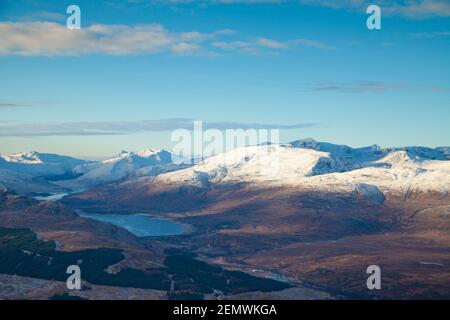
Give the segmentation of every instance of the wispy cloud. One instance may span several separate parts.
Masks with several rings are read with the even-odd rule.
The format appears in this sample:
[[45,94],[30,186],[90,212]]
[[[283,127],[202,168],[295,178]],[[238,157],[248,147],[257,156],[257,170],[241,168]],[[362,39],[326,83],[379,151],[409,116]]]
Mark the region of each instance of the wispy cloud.
[[12,108],[25,107],[29,107],[36,106],[41,104],[40,102],[32,101],[16,101],[0,100],[0,109],[3,108]]
[[[245,53],[251,53],[256,51],[260,53],[277,51],[292,48],[296,45],[301,45],[317,49],[326,49],[331,47],[317,40],[299,39],[280,41],[263,37],[253,37],[241,35],[230,29],[219,30],[215,32],[205,33],[195,31],[183,32],[172,32],[158,24],[148,24],[132,26],[124,25],[114,25],[96,24],[77,30],[69,30],[63,25],[50,22],[9,22],[0,24],[0,55],[20,55],[27,56],[42,55],[46,56],[59,55],[103,54],[108,55],[140,55],[167,52],[175,54],[204,53],[214,53],[219,54],[225,51],[233,51]],[[229,40],[232,35],[234,40]]]
[[381,7],[383,14],[394,15],[398,15],[411,18],[447,17],[450,17],[450,4],[448,0],[379,0],[375,2],[370,0],[298,0],[299,3],[324,6],[337,9],[343,8],[359,10],[363,13],[369,4],[376,4]]
[[279,41],[266,38],[260,37],[253,40],[245,40],[247,41],[240,40],[218,41],[213,42],[211,46],[227,51],[236,51],[246,53],[252,53],[257,54],[263,52],[284,50],[297,47],[304,47],[308,48],[328,50],[333,50],[337,48],[327,44],[323,42],[317,40],[307,39],[296,39],[285,41]]
[[319,49],[332,50],[336,49],[336,47],[323,43],[323,42],[311,39],[297,39],[289,41],[290,44],[299,45],[307,47]]
[[396,83],[376,81],[358,81],[356,82],[326,82],[312,83],[304,85],[304,90],[308,91],[323,92],[327,91],[345,93],[383,93],[388,91],[411,90],[418,90],[438,92],[450,92],[450,87],[442,86],[438,86],[420,85],[422,86],[400,83]]
[[[34,123],[0,123],[0,137],[21,137],[44,136],[67,136],[120,135],[131,134],[141,132],[155,132],[170,131],[178,129],[185,129],[189,130],[193,129],[194,123],[194,119],[178,118],[172,119],[149,120],[137,121],[114,121],[92,122],[56,122]],[[294,129],[314,127],[319,124],[313,123],[299,123],[290,125],[282,124],[241,123],[237,122],[203,122],[203,128],[208,129],[212,128],[220,130],[231,129]]]
[[389,1],[385,1],[389,13],[398,14],[409,17],[416,18],[443,17],[450,17],[450,2],[447,0],[410,0],[408,1],[393,1],[392,0],[393,4],[389,5]]
[[32,13],[21,18],[21,20],[28,21],[44,21],[61,22],[65,22],[68,16],[60,12],[44,11],[37,11]]
[[437,31],[433,32],[425,32],[415,33],[409,34],[412,36],[418,38],[431,38],[446,37],[450,37],[450,31]]

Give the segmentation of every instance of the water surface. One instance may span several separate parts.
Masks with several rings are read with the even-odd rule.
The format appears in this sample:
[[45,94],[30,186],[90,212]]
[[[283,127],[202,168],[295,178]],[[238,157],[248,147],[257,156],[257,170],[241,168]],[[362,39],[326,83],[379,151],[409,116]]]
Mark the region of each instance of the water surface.
[[78,214],[83,217],[90,218],[99,221],[111,223],[125,229],[139,237],[154,236],[164,236],[179,235],[186,232],[186,226],[169,220],[159,219],[153,218],[142,214],[132,215],[102,214],[80,213]]
[[70,194],[71,193],[57,193],[46,196],[38,196],[34,197],[36,200],[41,201],[56,201],[60,200],[66,196]]

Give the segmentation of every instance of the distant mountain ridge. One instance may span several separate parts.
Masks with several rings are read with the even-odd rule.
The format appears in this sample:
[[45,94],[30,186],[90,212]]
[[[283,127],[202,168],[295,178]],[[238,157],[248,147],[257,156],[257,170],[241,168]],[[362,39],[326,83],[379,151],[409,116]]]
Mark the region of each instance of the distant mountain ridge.
[[172,156],[170,152],[160,149],[145,149],[138,152],[134,152],[122,151],[118,156],[102,161],[81,165],[74,168],[74,172],[82,175],[69,183],[80,184],[86,186],[91,186],[99,184],[106,183],[126,178],[135,175],[154,175],[176,169],[177,167],[172,161]]
[[[172,160],[171,152],[160,149],[150,148],[135,152],[124,151],[112,158],[101,161],[88,161],[60,155],[34,152],[28,152],[0,156],[0,184],[20,193],[57,193],[72,189],[88,189],[99,185],[140,178],[160,181],[160,185],[169,188],[173,186],[190,185],[205,188],[218,183],[263,183],[299,183],[300,180],[309,185],[315,180],[306,177],[322,176],[328,174],[349,173],[336,176],[333,183],[355,184],[367,182],[358,174],[366,175],[379,180],[384,176],[390,177],[393,172],[384,170],[396,170],[397,180],[401,177],[409,177],[416,180],[441,171],[446,175],[450,156],[449,147],[430,148],[424,147],[416,147],[382,148],[378,145],[356,148],[324,142],[318,142],[310,138],[279,145],[269,144],[239,148],[207,159],[196,165],[176,165]],[[270,171],[273,165],[279,165],[277,176],[261,175],[261,169]],[[321,181],[322,186],[331,182]],[[432,186],[426,181],[425,186]]]
[[338,194],[359,197],[370,203],[382,204],[386,198],[410,199],[424,197],[438,201],[447,199],[450,192],[450,162],[440,150],[417,147],[383,149],[376,145],[363,148],[355,148],[318,142],[309,139],[280,145],[270,144],[238,148],[206,159],[198,164],[190,167],[152,176],[137,176],[97,187],[93,191],[67,197],[66,202],[102,210],[98,205],[103,199],[108,198],[107,210],[114,208],[137,210],[150,210],[155,212],[200,210],[206,203],[231,203],[245,201],[247,192],[257,199],[257,194],[263,194],[270,191],[271,197],[280,201],[286,197],[296,197],[300,194]]
[[30,174],[34,176],[41,176],[59,175],[71,170],[78,166],[88,163],[88,161],[78,159],[68,156],[64,156],[56,154],[46,153],[41,153],[34,151],[32,152],[26,152],[7,155],[0,155],[0,169],[4,169],[22,173]]
[[[206,187],[212,184],[223,183],[291,183],[295,184],[300,181],[310,181],[309,177],[328,175],[348,172],[348,176],[339,174],[339,178],[345,177],[354,179],[356,174],[371,176],[377,168],[380,176],[386,175],[389,169],[396,170],[397,178],[409,175],[411,179],[422,174],[444,170],[445,175],[450,167],[450,157],[439,149],[434,149],[422,147],[389,148],[383,149],[377,145],[360,148],[352,148],[348,146],[319,142],[312,139],[303,139],[280,145],[268,144],[238,148],[207,159],[197,165],[158,176],[153,179],[162,185],[172,186],[177,185],[189,185]],[[271,174],[270,170],[271,166],[277,167]],[[365,171],[355,171],[359,169],[365,169]]]
[[134,176],[151,176],[185,167],[173,163],[171,152],[160,149],[150,148],[135,152],[123,151],[118,155],[104,161],[89,161],[53,154],[34,152],[25,152],[6,155],[0,155],[0,183],[12,190],[22,194],[38,194],[70,192],[72,190],[86,189],[101,184],[108,183]]
[[76,167],[90,162],[71,157],[48,153],[41,153],[34,151],[32,152],[25,152],[6,155],[0,155],[0,183],[10,189],[22,194],[45,193],[57,193],[65,191],[65,188],[54,184],[49,180],[71,172]]
[[323,142],[318,142],[310,138],[299,140],[286,144],[293,147],[312,149],[317,151],[321,151],[329,153],[331,157],[341,164],[344,170],[349,170],[365,166],[381,159],[390,153],[398,151],[405,151],[410,158],[417,161],[430,160],[450,160],[450,148],[446,147],[434,148],[412,146],[410,147],[382,148],[376,144],[371,146],[358,148],[353,148],[346,145],[340,145]]

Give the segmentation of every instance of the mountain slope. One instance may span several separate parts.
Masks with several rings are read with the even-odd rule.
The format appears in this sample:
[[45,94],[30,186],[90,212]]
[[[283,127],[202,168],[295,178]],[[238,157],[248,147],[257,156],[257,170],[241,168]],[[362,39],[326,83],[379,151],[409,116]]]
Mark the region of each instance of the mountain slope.
[[169,171],[179,168],[172,161],[170,152],[159,149],[146,149],[136,153],[124,151],[116,157],[103,161],[81,165],[74,168],[73,172],[82,176],[72,180],[60,182],[61,185],[78,185],[88,187],[120,180],[134,175],[141,176],[150,176]]
[[340,145],[324,142],[318,142],[310,138],[294,141],[287,145],[298,148],[305,148],[329,153],[331,157],[335,160],[343,171],[347,171],[368,166],[377,166],[376,162],[389,154],[398,151],[403,151],[412,159],[418,161],[435,160],[439,160],[443,161],[450,160],[450,153],[448,152],[448,148],[444,147],[433,149],[425,147],[419,147],[415,146],[409,147],[387,148],[384,149],[377,145],[359,148],[354,148],[344,145]]
[[13,171],[17,173],[23,173],[35,176],[50,176],[61,175],[72,170],[76,167],[88,163],[87,161],[73,158],[71,157],[54,154],[34,152],[22,152],[24,153],[19,153],[7,155],[0,155],[0,169],[4,169]]
[[11,170],[0,169],[0,184],[20,194],[27,194],[50,193],[60,193],[66,190],[62,187],[54,184],[48,181],[42,177],[36,177],[30,174],[18,172]]
[[165,174],[155,178],[155,183],[159,183],[167,185],[176,185],[185,184],[201,186],[206,186],[217,183],[253,183],[275,181],[282,179],[287,176],[294,177],[306,177],[335,171],[337,169],[334,160],[330,158],[328,154],[314,150],[298,149],[273,145],[268,146],[256,146],[239,148],[207,159],[198,165],[185,169]]

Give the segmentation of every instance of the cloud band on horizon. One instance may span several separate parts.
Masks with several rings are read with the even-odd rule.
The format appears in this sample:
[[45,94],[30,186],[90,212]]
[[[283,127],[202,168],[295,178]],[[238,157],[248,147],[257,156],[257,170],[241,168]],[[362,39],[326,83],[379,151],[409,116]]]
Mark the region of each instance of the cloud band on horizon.
[[[170,119],[130,121],[66,122],[26,123],[0,123],[0,137],[66,136],[122,135],[144,132],[157,132],[172,131],[178,129],[194,130],[194,119],[182,118],[173,118]],[[240,122],[203,122],[203,129],[216,129],[220,130],[233,129],[295,129],[317,127],[318,123],[299,123],[290,125],[282,124],[238,123]]]
[[355,82],[321,82],[305,84],[303,89],[304,91],[321,92],[357,93],[383,93],[389,91],[412,90],[427,91],[439,93],[450,93],[450,87],[435,85],[415,85],[404,83],[398,83],[378,81],[357,81]]

